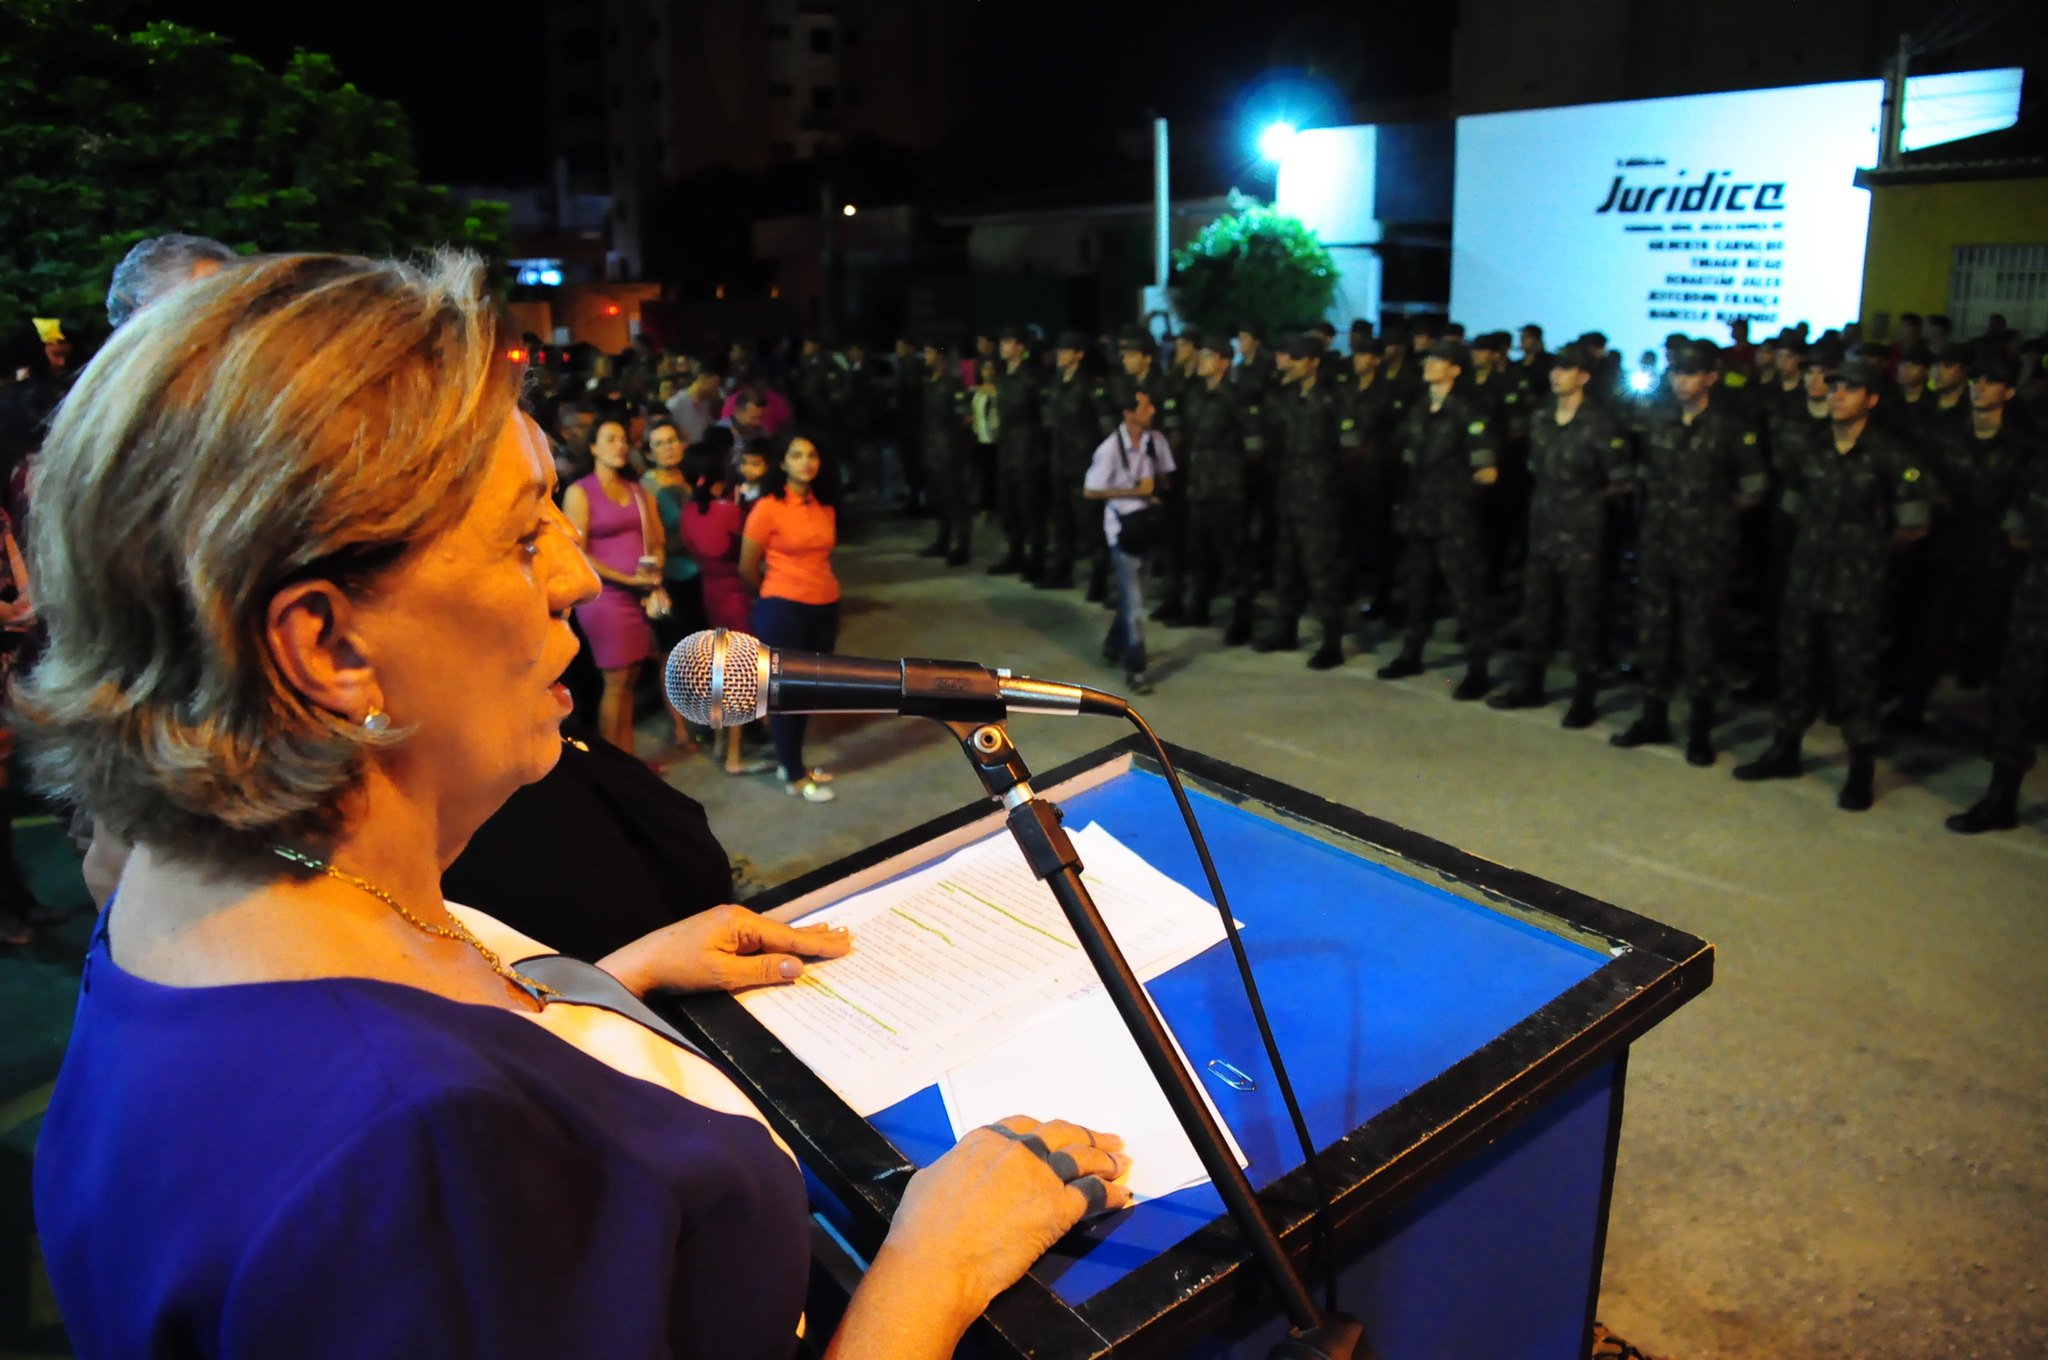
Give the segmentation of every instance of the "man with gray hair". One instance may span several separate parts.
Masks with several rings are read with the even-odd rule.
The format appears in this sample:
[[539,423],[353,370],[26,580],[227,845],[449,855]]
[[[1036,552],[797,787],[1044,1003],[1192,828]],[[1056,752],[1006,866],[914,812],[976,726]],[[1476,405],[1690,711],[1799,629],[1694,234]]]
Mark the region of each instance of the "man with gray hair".
[[227,264],[243,258],[231,247],[212,238],[174,232],[137,242],[115,268],[105,300],[110,327],[118,329],[136,313],[175,289],[212,275]]

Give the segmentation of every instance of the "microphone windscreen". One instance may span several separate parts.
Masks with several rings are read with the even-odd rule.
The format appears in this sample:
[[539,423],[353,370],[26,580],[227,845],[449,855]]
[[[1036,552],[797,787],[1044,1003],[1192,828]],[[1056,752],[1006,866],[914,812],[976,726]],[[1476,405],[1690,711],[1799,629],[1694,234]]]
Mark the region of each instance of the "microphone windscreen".
[[761,715],[760,666],[761,643],[751,635],[717,628],[691,634],[673,648],[665,666],[664,687],[669,703],[687,719],[714,728],[746,723]]

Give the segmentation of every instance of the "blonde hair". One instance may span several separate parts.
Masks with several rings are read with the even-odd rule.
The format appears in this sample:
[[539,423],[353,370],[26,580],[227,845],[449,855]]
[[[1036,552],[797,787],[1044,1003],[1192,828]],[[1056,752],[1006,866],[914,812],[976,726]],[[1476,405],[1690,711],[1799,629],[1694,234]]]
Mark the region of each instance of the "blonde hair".
[[14,698],[37,778],[54,796],[89,807],[115,835],[221,865],[279,839],[317,839],[330,831],[373,743],[395,741],[310,704],[284,680],[266,642],[268,608],[278,589],[297,581],[323,578],[355,593],[461,516],[483,477],[522,380],[476,257],[442,251],[416,265],[332,255],[273,256],[189,285],[138,314],[85,369],[44,443],[30,522],[28,568],[50,645]]

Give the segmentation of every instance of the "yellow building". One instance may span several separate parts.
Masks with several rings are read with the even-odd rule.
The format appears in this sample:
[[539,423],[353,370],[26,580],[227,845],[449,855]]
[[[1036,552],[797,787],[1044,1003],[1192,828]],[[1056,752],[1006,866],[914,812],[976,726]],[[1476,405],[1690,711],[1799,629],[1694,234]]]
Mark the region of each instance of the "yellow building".
[[2031,334],[2048,330],[2048,129],[2036,123],[1905,154],[1896,166],[1858,171],[1856,182],[1872,194],[1860,316],[1867,339],[1889,340],[1895,318],[1903,312],[1950,315],[1958,338],[1980,334],[1993,314],[2001,314],[2012,329]]

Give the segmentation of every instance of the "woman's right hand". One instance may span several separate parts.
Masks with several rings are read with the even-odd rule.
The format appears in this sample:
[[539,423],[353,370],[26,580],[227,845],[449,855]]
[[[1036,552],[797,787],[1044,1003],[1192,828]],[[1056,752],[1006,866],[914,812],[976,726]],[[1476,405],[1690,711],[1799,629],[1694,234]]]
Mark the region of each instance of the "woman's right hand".
[[644,590],[651,590],[661,585],[663,581],[662,573],[657,567],[644,570],[636,571],[631,578],[632,585],[636,588]]
[[[1103,1187],[1102,1208],[1121,1209],[1131,1201],[1126,1179],[1131,1163],[1119,1137],[1062,1121],[1040,1122],[1022,1115],[968,1132],[952,1150],[911,1178],[879,1257],[896,1256],[922,1276],[933,1297],[952,1301],[966,1320],[979,1315],[996,1295],[1011,1285],[1094,1207],[1084,1180],[1096,1177]],[[1033,1134],[1050,1154],[1042,1157],[1024,1138]]]

